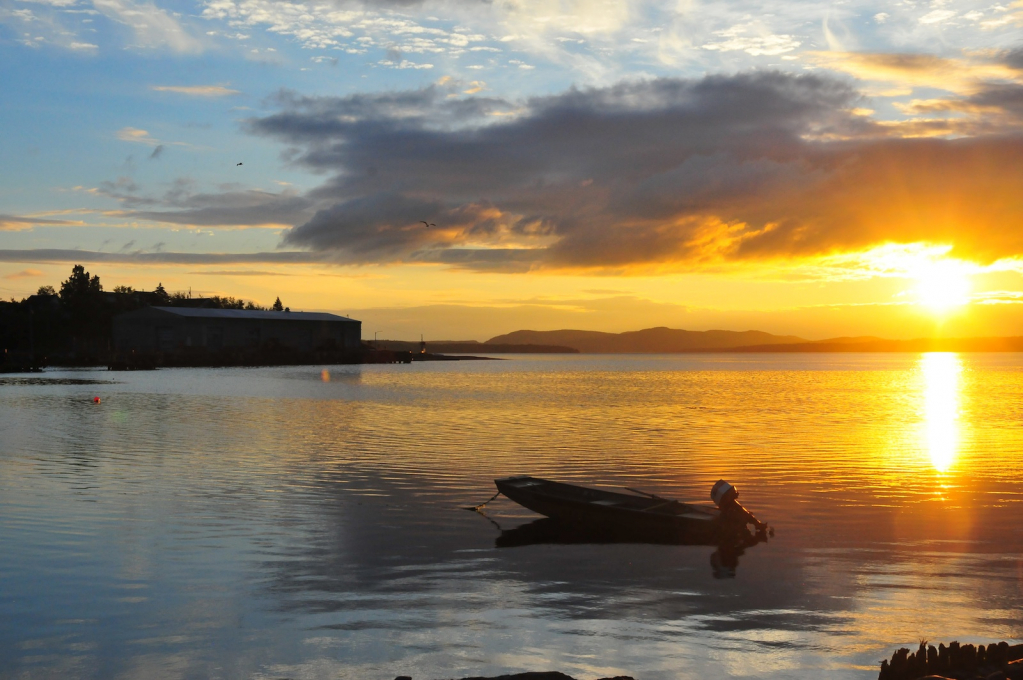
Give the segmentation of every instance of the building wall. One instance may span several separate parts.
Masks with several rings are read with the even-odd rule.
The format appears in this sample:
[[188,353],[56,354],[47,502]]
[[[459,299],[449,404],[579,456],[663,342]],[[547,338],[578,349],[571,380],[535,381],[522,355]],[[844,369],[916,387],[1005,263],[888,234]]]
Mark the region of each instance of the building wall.
[[140,310],[114,318],[113,331],[114,346],[117,351],[157,352],[196,351],[215,351],[226,348],[254,348],[271,341],[295,349],[307,351],[322,347],[332,341],[337,349],[354,350],[361,346],[361,321],[319,321],[288,319],[286,313],[281,313],[282,319],[248,319],[205,317],[183,317],[154,310]]

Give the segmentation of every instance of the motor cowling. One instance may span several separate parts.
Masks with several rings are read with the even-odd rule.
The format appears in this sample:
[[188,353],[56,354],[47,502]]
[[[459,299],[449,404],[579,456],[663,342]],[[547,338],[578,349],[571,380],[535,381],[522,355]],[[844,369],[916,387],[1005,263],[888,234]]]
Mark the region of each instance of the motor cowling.
[[714,503],[719,507],[724,503],[730,500],[733,500],[738,497],[738,492],[736,488],[725,480],[720,479],[712,487],[710,495]]

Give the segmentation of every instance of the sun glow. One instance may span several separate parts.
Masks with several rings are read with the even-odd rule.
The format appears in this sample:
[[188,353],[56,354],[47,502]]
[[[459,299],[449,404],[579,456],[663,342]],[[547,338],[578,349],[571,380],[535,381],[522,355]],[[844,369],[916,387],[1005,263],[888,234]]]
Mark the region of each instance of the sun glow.
[[925,260],[910,270],[911,276],[916,279],[916,293],[919,304],[937,313],[942,313],[963,305],[969,302],[970,286],[969,270],[966,264],[957,260],[944,259],[940,260]]
[[923,443],[927,450],[933,467],[940,472],[946,472],[955,461],[959,445],[959,380],[961,369],[959,357],[953,353],[927,353],[921,359],[920,368],[923,379]]

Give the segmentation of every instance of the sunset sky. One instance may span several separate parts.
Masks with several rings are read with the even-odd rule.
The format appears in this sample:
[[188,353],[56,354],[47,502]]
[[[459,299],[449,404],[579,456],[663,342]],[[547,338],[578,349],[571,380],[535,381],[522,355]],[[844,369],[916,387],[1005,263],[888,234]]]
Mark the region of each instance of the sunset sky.
[[889,337],[1023,335],[1023,2],[709,1],[359,0],[0,0],[0,296],[20,298],[65,278],[81,262],[105,284],[237,296],[269,306],[277,295],[293,309],[333,311],[362,319],[364,336],[403,339],[481,339],[521,328],[623,331],[649,327],[750,329],[820,338],[853,334]]

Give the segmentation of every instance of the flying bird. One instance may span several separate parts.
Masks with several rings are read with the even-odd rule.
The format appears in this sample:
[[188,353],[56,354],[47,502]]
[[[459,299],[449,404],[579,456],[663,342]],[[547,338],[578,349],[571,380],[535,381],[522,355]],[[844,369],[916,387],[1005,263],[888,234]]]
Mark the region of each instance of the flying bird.
[[236,167],[238,166],[242,166],[243,164],[242,162],[238,162],[236,165]]
[[424,224],[427,228],[434,227],[436,226],[436,224],[427,222],[422,220],[419,221]]

